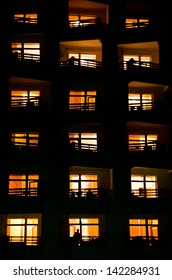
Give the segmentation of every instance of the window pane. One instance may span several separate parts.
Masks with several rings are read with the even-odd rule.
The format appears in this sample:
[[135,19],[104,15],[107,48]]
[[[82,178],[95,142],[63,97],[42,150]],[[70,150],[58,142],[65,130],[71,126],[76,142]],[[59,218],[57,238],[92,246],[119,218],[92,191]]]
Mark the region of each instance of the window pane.
[[9,175],[9,189],[13,189],[22,188],[22,189],[26,188],[26,175]]
[[39,176],[37,175],[28,175],[28,188],[38,188],[38,184]]
[[69,100],[69,104],[80,104],[85,102],[85,92],[79,91],[80,92],[76,91],[75,92],[73,91],[71,92],[70,93]]
[[82,233],[83,238],[84,237],[89,237],[87,236],[94,237],[98,237],[99,235],[99,227],[98,225],[94,226],[88,225],[82,225],[81,229]]

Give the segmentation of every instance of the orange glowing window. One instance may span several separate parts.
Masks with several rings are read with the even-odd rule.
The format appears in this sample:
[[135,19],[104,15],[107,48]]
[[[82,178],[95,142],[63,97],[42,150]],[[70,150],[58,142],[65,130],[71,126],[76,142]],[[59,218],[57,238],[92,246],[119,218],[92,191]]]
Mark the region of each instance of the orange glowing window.
[[93,194],[97,195],[98,181],[98,176],[96,175],[90,174],[92,175],[84,174],[71,174],[69,180],[69,186],[71,197],[73,193],[79,197],[86,196],[89,189],[92,193]]
[[93,237],[94,238],[100,237],[99,236],[99,218],[69,218],[69,236],[72,237],[78,228],[81,234],[83,242],[84,241],[91,241]]
[[40,134],[36,132],[32,133],[28,133],[16,132],[14,133],[15,132],[11,133],[11,141],[13,145],[18,146],[38,146],[39,135]]
[[83,27],[88,26],[92,24],[95,24],[96,22],[96,16],[94,15],[76,15],[73,14],[69,15],[69,25],[71,28],[76,27]]
[[154,239],[158,240],[158,219],[129,219],[129,229],[130,239],[134,239],[132,238],[135,237],[139,236],[149,240],[152,238],[156,238]]
[[124,70],[128,69],[127,68],[127,62],[131,59],[135,60],[134,61],[134,65],[139,66],[146,67],[150,67],[150,63],[152,60],[152,56],[150,55],[140,55],[142,56],[133,54],[130,55],[124,54],[123,59],[124,66]]
[[146,135],[138,134],[129,134],[128,138],[129,148],[130,151],[140,151],[145,149],[145,147],[150,147],[150,149],[155,150],[156,150],[156,146],[158,138],[159,137],[155,134]]
[[72,110],[77,110],[82,111],[89,110],[95,110],[96,95],[96,91],[70,91],[69,94],[69,109]]
[[38,15],[35,13],[22,14],[18,13],[19,14],[14,14],[14,21],[20,23],[35,24],[37,24]]
[[126,27],[127,29],[134,28],[142,28],[147,27],[148,24],[149,26],[149,19],[143,18],[137,19],[139,18],[126,18]]
[[9,241],[11,242],[24,243],[25,245],[32,246],[37,246],[38,244],[38,237],[40,218],[38,217],[30,217],[24,218],[22,214],[21,218],[19,215],[14,215],[17,217],[11,217],[7,218],[7,236],[9,236]]
[[153,198],[157,197],[157,191],[158,187],[157,176],[151,175],[133,175],[135,174],[131,175],[131,191],[134,195],[143,197],[148,198]]
[[128,96],[128,106],[129,110],[140,110],[138,109],[145,110],[151,110],[153,109],[154,95],[152,94],[144,94],[134,93],[130,93]]
[[32,102],[34,106],[38,106],[39,104],[40,91],[34,90],[29,91],[23,90],[12,90],[11,93],[11,107],[24,107],[28,105],[28,103]]
[[10,174],[9,177],[9,195],[24,196],[37,196],[38,185],[39,179],[39,175],[35,174],[24,175],[16,174]]
[[18,59],[21,60],[25,60],[29,59],[30,60],[34,60],[39,61],[40,59],[40,43],[34,43],[30,42],[26,43],[20,42],[13,42],[11,46],[12,49],[12,53],[14,53],[18,55]]
[[81,150],[90,150],[97,151],[97,133],[69,133],[69,143],[75,143],[75,145],[76,149]]

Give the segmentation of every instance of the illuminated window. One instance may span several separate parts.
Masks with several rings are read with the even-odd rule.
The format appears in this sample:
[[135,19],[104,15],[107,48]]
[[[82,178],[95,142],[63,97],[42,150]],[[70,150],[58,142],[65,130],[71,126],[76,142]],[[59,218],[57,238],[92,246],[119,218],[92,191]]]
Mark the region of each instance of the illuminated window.
[[18,59],[21,60],[29,60],[40,61],[40,43],[29,43],[15,42],[17,43],[12,43],[12,53],[15,54],[13,53],[17,54]]
[[151,56],[145,55],[140,56],[138,55],[130,54],[132,55],[124,55],[123,59],[124,67],[125,71],[127,68],[127,63],[130,59],[134,59],[134,65],[145,67],[150,67],[150,63],[152,60]]
[[148,26],[149,24],[149,19],[143,19],[131,18],[127,18],[126,21],[126,27],[127,29],[134,28],[143,28]]
[[38,217],[30,217],[24,218],[17,215],[17,217],[13,218],[9,217],[7,220],[7,236],[9,236],[9,241],[11,242],[24,243],[24,245],[33,246],[37,246],[38,244],[38,237],[40,218]]
[[145,110],[152,110],[153,108],[154,97],[153,94],[144,94],[134,93],[130,93],[128,96],[128,106],[129,110],[140,110],[138,109]]
[[146,175],[131,175],[131,190],[133,194],[137,196],[149,198],[153,198],[157,197],[157,191],[158,185],[157,178],[156,176]]
[[96,16],[94,15],[69,15],[69,26],[72,27],[84,27],[89,25],[97,23],[96,22]]
[[96,91],[70,91],[69,96],[69,109],[72,110],[86,111],[95,110],[96,95]]
[[40,91],[31,90],[31,91],[16,90],[12,90],[14,91],[11,91],[11,107],[23,107],[28,106],[28,104],[30,104],[31,101],[34,106],[38,106],[39,104]]
[[18,146],[34,146],[32,147],[36,146],[37,147],[38,145],[39,133],[26,133],[14,132],[16,133],[11,133],[11,141],[13,145]]
[[131,241],[134,237],[142,237],[143,239],[150,240],[153,238],[156,240],[158,240],[158,219],[129,219],[129,229],[130,237]]
[[38,186],[39,176],[37,175],[20,175],[12,174],[10,175],[9,176],[9,195],[22,196],[37,196]]
[[98,238],[99,236],[99,219],[97,218],[70,218],[69,221],[69,233],[70,237],[73,237],[74,234],[77,230],[78,229],[81,234],[82,238],[82,241],[90,241],[94,238]]
[[76,149],[79,150],[91,150],[96,152],[97,150],[97,133],[69,133],[69,144],[74,143]]
[[93,194],[97,194],[98,180],[97,175],[78,174],[71,174],[70,177],[69,185],[70,191],[71,196],[72,194],[76,196],[86,196],[89,189]]
[[129,150],[132,151],[142,151],[147,149],[156,150],[157,141],[158,139],[157,135],[144,135],[137,134],[139,135],[134,134],[130,134],[129,137],[128,144],[129,142]]
[[37,14],[33,13],[30,13],[26,14],[15,14],[14,16],[14,20],[17,22],[22,23],[33,24],[37,24]]

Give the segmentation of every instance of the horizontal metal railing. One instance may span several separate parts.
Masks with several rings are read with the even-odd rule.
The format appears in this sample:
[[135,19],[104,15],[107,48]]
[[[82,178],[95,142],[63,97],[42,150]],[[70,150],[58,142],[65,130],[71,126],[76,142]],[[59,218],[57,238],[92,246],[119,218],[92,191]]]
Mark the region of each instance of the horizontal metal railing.
[[98,21],[96,19],[95,17],[95,19],[83,20],[77,20],[69,21],[69,27],[72,28],[80,27],[84,27],[96,24]]
[[102,62],[96,60],[82,59],[76,59],[76,58],[72,60],[71,59],[63,61],[60,61],[60,67],[76,66],[80,66],[90,68],[101,68],[102,66]]
[[149,62],[151,61],[144,61],[130,60],[128,61],[124,61],[123,64],[123,69],[125,69],[129,70],[134,66],[140,67],[143,68],[158,69],[160,68],[159,63]]
[[[29,148],[32,147],[37,147],[38,149],[38,138],[36,137],[30,137],[26,139],[27,138],[20,136],[22,137],[17,138],[19,139],[15,138],[14,141],[12,138],[10,143],[11,145],[11,147],[16,148],[14,147],[18,148],[22,148],[21,149],[25,147]],[[23,141],[20,140],[23,139]]]
[[161,198],[170,197],[168,198],[172,197],[172,190],[162,189],[149,189],[137,188],[139,189],[135,189],[131,191],[132,197],[139,198]]
[[71,103],[73,104],[69,104],[69,110],[72,111],[94,111],[96,106],[96,103]]
[[152,110],[156,108],[155,106],[155,102],[153,101],[148,100],[150,99],[146,100],[145,98],[143,102],[139,101],[137,102],[133,102],[133,99],[128,99],[128,110],[131,111],[149,110]]
[[101,236],[102,237],[98,236],[88,236],[88,235],[86,236],[82,235],[80,240],[77,242],[75,241],[74,237],[70,237],[70,244],[75,246],[75,245],[80,247],[84,246],[82,247],[89,246],[103,246],[105,243],[105,238]]
[[87,188],[79,190],[80,189],[76,188],[74,189],[70,189],[69,192],[69,197],[74,198],[112,198],[113,196],[113,191],[109,189],[105,188]]
[[157,141],[149,141],[145,142],[143,139],[143,141],[137,140],[129,140],[129,145],[128,147],[129,151],[140,151],[157,150]]
[[88,151],[97,152],[97,145],[95,144],[85,144],[87,143],[83,144],[85,143],[80,144],[75,142],[71,142],[69,145],[70,150],[72,151],[76,150],[74,151]]
[[11,243],[15,245],[22,246],[22,245],[27,246],[36,246],[40,245],[41,241],[41,237],[39,236],[10,236],[8,237],[9,239],[9,243]]
[[138,236],[130,237],[129,244],[131,246],[136,246],[138,249],[138,245],[139,247],[146,246],[158,246],[160,244],[159,239],[158,237],[150,236],[146,236],[142,235],[144,236]]
[[146,28],[150,26],[150,25],[149,21],[145,21],[141,22],[134,22],[126,23],[126,29],[130,29],[141,28]]
[[23,97],[15,95],[16,96],[12,96],[11,103],[11,107],[30,107],[35,106],[33,107],[37,106],[35,107],[39,106],[40,102],[40,98],[38,97],[29,97],[29,100],[28,97]]
[[14,15],[14,21],[18,23],[27,24],[37,24],[38,22],[38,21],[37,17],[29,17],[31,18],[27,17],[22,17]]
[[39,54],[27,53],[21,53],[20,49],[19,51],[13,49],[12,58],[13,61],[29,61],[40,62],[40,56]]
[[33,188],[35,187],[30,187],[28,188],[10,188],[8,192],[9,195],[12,196],[28,197],[33,196],[37,196],[38,194],[38,189],[37,187]]

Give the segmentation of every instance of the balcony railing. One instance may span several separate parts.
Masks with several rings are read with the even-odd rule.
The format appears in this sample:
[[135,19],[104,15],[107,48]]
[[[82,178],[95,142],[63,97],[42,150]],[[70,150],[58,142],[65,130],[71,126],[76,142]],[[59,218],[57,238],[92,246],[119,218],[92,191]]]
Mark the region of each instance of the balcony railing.
[[133,100],[132,99],[128,99],[128,104],[129,102],[128,109],[130,111],[139,111],[146,110],[144,111],[151,110],[152,110],[157,108],[158,110],[158,105],[156,108],[156,105],[154,101],[150,101],[150,99],[144,99],[144,101],[133,102]]
[[21,246],[39,246],[41,242],[41,237],[39,236],[8,236],[9,240],[9,244],[10,243],[14,245]]
[[168,146],[167,145],[163,145],[156,140],[150,141],[149,140],[145,142],[143,139],[143,141],[139,140],[129,140],[129,144],[128,149],[130,151],[156,151],[154,150],[161,151],[166,151],[168,150]]
[[149,21],[144,21],[142,22],[134,22],[126,23],[126,29],[130,29],[143,28],[148,28],[150,25]]
[[15,95],[14,97],[14,94],[11,98],[11,102],[10,107],[13,108],[22,108],[28,111],[29,109],[29,111],[33,109],[41,109],[50,108],[51,106],[51,102],[44,100],[40,97],[23,97]]
[[[11,146],[9,146],[13,149],[21,150],[26,149],[35,148],[39,149],[39,147],[37,139],[33,137],[34,138],[29,138],[28,142],[24,142],[26,141],[26,138],[22,137],[21,136],[20,140],[16,140],[16,141],[11,140]],[[23,141],[21,141],[21,138],[23,138]]]
[[128,60],[130,61],[124,61],[123,63],[123,67],[126,71],[126,69],[129,70],[136,66],[139,67],[143,68],[158,69],[160,68],[158,63],[151,62],[147,61],[139,61],[132,59]]
[[37,24],[38,22],[37,16],[33,17],[28,18],[30,17],[22,17],[14,15],[14,21],[15,23],[28,24]]
[[20,97],[16,95],[17,96],[12,96],[11,105],[11,107],[27,107],[31,108],[32,107],[36,107],[40,105],[40,98],[38,97],[33,97],[29,98],[29,101],[27,97]]
[[27,61],[36,62],[40,62],[40,56],[39,54],[25,53],[24,54],[19,51],[19,53],[17,50],[13,52],[11,57],[13,62],[22,61],[22,62]]
[[60,61],[60,67],[72,67],[76,66],[80,67],[93,68],[101,68],[102,66],[102,62],[96,60],[82,59],[75,59],[77,58],[71,59],[71,58],[68,60],[64,61]]
[[155,246],[157,246],[159,243],[158,237],[148,236],[134,236],[136,237],[131,237],[130,240],[130,246],[133,246],[137,248],[140,247]]
[[132,197],[135,198],[171,198],[172,196],[172,189],[171,191],[166,189],[148,189],[138,188],[140,189],[135,189],[131,191]]
[[104,237],[96,236],[82,236],[81,239],[82,240],[78,242],[80,243],[75,243],[75,241],[73,237],[70,237],[70,241],[69,241],[71,245],[80,247],[91,246],[91,247],[94,246],[103,246],[105,243],[105,239]]
[[71,151],[84,151],[97,152],[97,144],[88,144],[84,143],[80,144],[75,142],[71,142],[69,145],[70,152]]
[[28,188],[13,188],[9,189],[8,194],[11,196],[28,197],[37,196],[38,194],[38,188],[30,187],[31,188],[26,189]]
[[130,144],[129,142],[129,151],[147,151],[156,150],[157,148],[157,141],[147,141],[145,144],[145,141],[133,140],[132,139]]
[[109,189],[105,188],[88,188],[82,189],[80,190],[76,188],[77,189],[70,189],[69,192],[69,197],[74,198],[103,198],[101,199],[108,198],[113,198],[113,191]]
[[72,111],[95,111],[96,107],[96,103],[72,103],[70,104],[69,105],[69,110]]
[[69,27],[71,28],[82,27],[86,27],[92,25],[94,25],[98,22],[96,18],[95,19],[83,20],[79,20],[69,21]]

